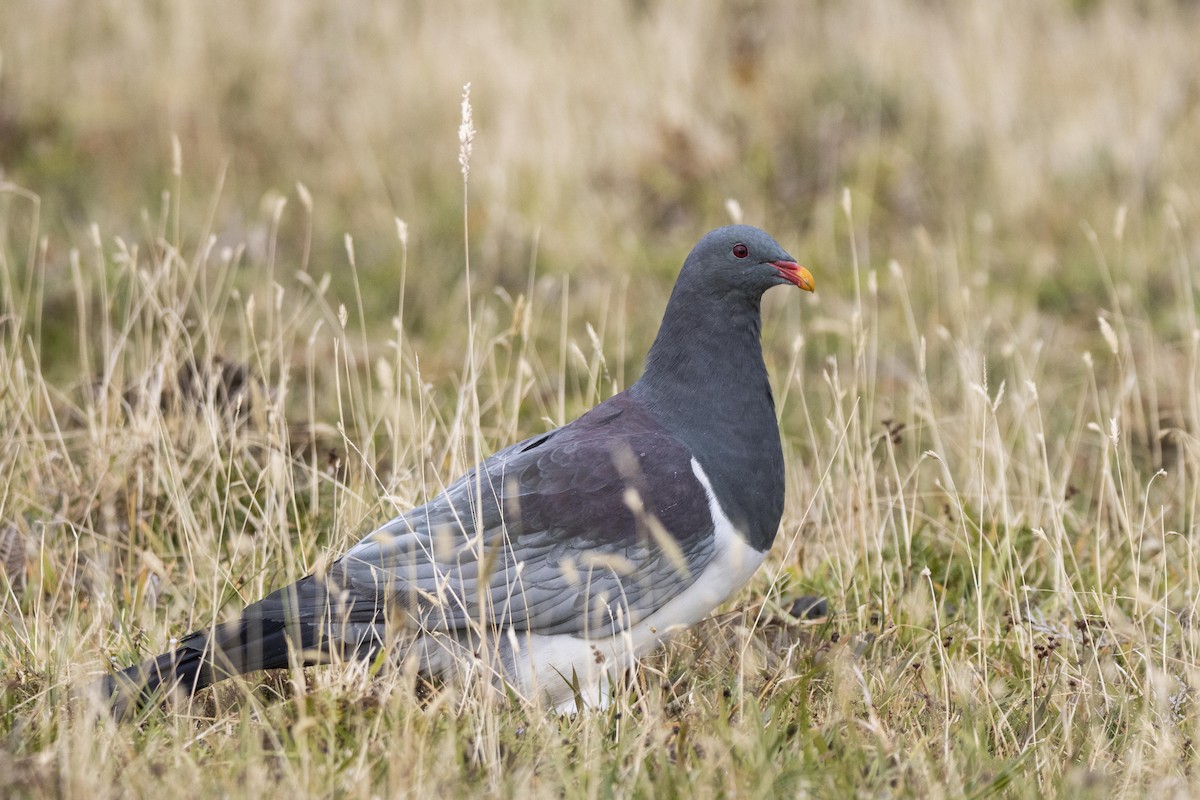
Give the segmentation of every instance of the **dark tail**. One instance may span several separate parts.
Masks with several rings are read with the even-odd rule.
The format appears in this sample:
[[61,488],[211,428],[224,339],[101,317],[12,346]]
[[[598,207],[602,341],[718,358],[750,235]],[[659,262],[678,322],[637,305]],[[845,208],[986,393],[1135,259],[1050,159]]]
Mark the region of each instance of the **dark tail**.
[[[364,599],[330,581],[333,576],[309,576],[268,596],[246,608],[240,619],[187,635],[176,650],[103,679],[100,696],[109,702],[114,714],[120,718],[162,697],[163,692],[177,688],[190,695],[220,680],[258,670],[288,667],[290,650],[296,650],[305,664],[319,663],[334,651],[345,657],[370,657],[381,644],[376,623],[381,618],[382,604],[375,598]],[[332,627],[339,632],[330,640]]]
[[101,697],[108,701],[115,716],[122,718],[152,702],[161,700],[165,691],[178,689],[190,695],[220,680],[262,669],[282,668],[289,665],[289,643],[302,653],[309,654],[314,643],[311,625],[294,625],[291,637],[284,623],[272,620],[242,619],[188,635],[176,650],[104,678],[101,683]]

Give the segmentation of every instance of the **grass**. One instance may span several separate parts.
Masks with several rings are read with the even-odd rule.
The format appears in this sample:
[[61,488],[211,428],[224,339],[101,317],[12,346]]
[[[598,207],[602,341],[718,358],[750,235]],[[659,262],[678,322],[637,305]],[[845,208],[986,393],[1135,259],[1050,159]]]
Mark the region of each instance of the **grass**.
[[[898,3],[594,4],[557,12],[514,2],[475,6],[367,3],[333,14],[316,3],[212,3],[155,10],[120,0],[75,9],[22,0],[0,6],[0,597],[0,795],[98,797],[157,794],[165,783],[196,795],[938,796],[1097,797],[1194,793],[1200,675],[1195,548],[1200,491],[1200,349],[1195,262],[1200,255],[1196,10],[1185,3]],[[787,509],[773,555],[748,588],[718,614],[646,661],[609,711],[557,718],[475,686],[425,691],[409,675],[358,663],[256,676],[122,726],[92,715],[75,694],[108,668],[132,663],[313,568],[384,518],[429,498],[482,454],[571,418],[636,378],[680,260],[703,230],[727,220],[730,196],[815,273],[816,296],[768,295],[763,333],[788,459]],[[468,197],[456,162],[460,90],[470,80],[476,109]],[[814,622],[790,615],[793,599],[823,595],[834,613]]]

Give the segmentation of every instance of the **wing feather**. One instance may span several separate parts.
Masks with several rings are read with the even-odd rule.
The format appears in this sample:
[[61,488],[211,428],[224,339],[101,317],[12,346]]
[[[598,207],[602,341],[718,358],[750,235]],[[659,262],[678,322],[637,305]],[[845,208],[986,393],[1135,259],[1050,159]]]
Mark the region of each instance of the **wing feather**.
[[714,556],[713,527],[706,490],[694,475],[688,448],[621,394],[567,426],[502,450],[459,479],[430,503],[398,516],[364,538],[319,579],[314,576],[253,606],[255,616],[347,625],[373,622],[381,628],[389,613],[405,627],[430,632],[462,632],[476,624],[544,634],[566,633],[591,639],[611,635],[647,616],[689,586]]

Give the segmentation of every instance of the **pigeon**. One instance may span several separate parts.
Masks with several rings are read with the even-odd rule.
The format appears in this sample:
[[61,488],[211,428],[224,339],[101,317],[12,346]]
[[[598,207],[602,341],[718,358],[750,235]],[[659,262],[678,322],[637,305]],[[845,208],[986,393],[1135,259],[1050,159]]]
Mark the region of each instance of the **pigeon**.
[[640,379],[566,425],[507,447],[482,461],[433,499],[381,525],[329,566],[250,605],[236,619],[184,636],[173,651],[102,679],[100,692],[119,717],[177,689],[188,695],[226,678],[259,670],[385,655],[434,680],[481,678],[564,712],[609,704],[617,680],[668,636],[696,624],[745,585],[765,559],[780,526],[784,503],[784,463],[773,399],[760,345],[761,297],[772,286],[789,285],[813,292],[814,280],[767,232],[739,224],[712,230],[697,243],[682,266]]

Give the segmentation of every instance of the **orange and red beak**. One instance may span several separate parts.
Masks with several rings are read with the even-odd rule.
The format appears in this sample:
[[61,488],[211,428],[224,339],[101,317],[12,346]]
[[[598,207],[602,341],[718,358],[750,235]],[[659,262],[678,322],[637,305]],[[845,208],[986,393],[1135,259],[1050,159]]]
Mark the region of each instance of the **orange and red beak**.
[[805,268],[792,261],[780,260],[771,262],[780,277],[803,290],[810,292],[814,291],[815,285],[812,274]]

